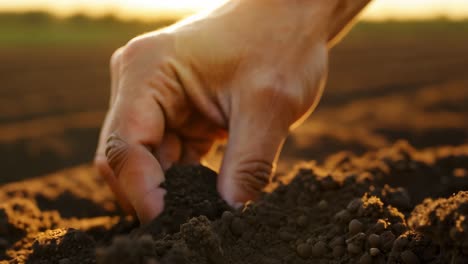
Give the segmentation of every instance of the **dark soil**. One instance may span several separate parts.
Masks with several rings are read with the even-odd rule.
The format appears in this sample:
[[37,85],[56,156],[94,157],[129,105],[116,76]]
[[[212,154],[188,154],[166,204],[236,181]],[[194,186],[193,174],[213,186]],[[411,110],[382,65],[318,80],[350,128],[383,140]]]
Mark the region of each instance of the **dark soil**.
[[[376,38],[350,38],[333,50],[330,65],[330,81],[319,107],[307,122],[296,130],[286,142],[274,180],[261,199],[238,210],[230,210],[218,196],[215,187],[216,173],[202,167],[176,167],[167,173],[166,212],[144,228],[134,219],[122,215],[106,185],[90,166],[79,166],[44,177],[37,177],[45,173],[87,162],[92,158],[109,95],[108,57],[117,46],[84,50],[31,49],[1,50],[0,75],[7,89],[1,89],[0,140],[0,263],[56,263],[60,264],[115,263],[231,263],[235,264],[350,263],[468,263],[468,125],[468,82],[466,78],[467,60],[462,58],[468,48],[461,33],[443,37],[439,34],[414,35],[409,38],[393,35],[385,39],[379,30]],[[405,142],[394,143],[400,139],[408,140],[415,149]],[[311,162],[297,164],[304,159]]]
[[[258,202],[246,204],[242,209],[232,210],[221,200],[216,191],[216,173],[199,165],[175,167],[168,171],[165,186],[168,190],[165,213],[147,226],[139,227],[133,219],[120,216],[111,201],[111,195],[89,168],[79,168],[69,172],[66,180],[60,174],[43,179],[7,185],[0,189],[0,196],[7,201],[0,206],[0,241],[1,257],[12,263],[219,263],[439,263],[468,263],[468,193],[460,190],[468,190],[468,146],[434,148],[418,151],[402,141],[392,147],[360,156],[342,152],[330,157],[321,166],[311,163],[298,165],[295,172],[272,183],[272,192],[264,194]],[[69,206],[57,201],[55,210],[51,209],[55,200],[69,196]],[[79,217],[70,217],[70,208],[82,207]],[[86,191],[89,196],[79,196]],[[44,206],[44,199],[50,201]]]

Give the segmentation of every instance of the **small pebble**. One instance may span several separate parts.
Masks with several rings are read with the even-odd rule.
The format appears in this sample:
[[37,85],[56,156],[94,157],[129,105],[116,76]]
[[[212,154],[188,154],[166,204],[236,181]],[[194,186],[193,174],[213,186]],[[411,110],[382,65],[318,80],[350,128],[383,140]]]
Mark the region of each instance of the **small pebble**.
[[413,252],[409,250],[404,250],[406,251],[402,252],[400,256],[402,260],[405,264],[419,264],[420,262],[418,257]]
[[369,234],[368,241],[370,246],[374,248],[378,248],[380,246],[381,240],[380,236],[376,234],[371,234],[370,236]]
[[369,252],[371,256],[375,257],[376,256],[377,256],[381,253],[379,249],[377,248],[373,248],[375,247],[371,248],[370,248]]
[[323,211],[327,209],[328,209],[328,202],[325,200],[321,200],[318,204],[318,209],[319,209]]
[[345,240],[344,237],[340,236],[339,236],[337,237],[336,237],[332,240],[331,241],[329,244],[330,247],[332,248],[337,246],[341,246],[345,244]]
[[376,224],[375,224],[373,228],[375,232],[375,233],[380,234],[385,231],[386,227],[387,229],[387,224],[385,220],[379,219]]
[[335,221],[342,223],[346,223],[346,222],[350,221],[351,216],[349,212],[345,209],[343,210],[342,210],[337,213],[336,213],[334,217]]
[[231,223],[231,222],[234,218],[234,217],[233,213],[229,211],[225,211],[224,213],[223,211],[222,217],[222,221],[225,223]]
[[305,243],[307,242],[302,239],[300,238],[295,241],[295,245],[297,246],[301,244]]
[[360,232],[346,240],[346,242],[347,244],[359,242],[359,243],[363,244],[363,241],[364,243],[366,237],[365,233],[361,232]]
[[362,204],[362,202],[361,198],[355,198],[357,199],[353,199],[347,206],[347,210],[352,213],[356,212]]
[[239,218],[237,217],[232,220],[230,228],[232,233],[237,236],[241,236],[243,232],[243,221]]
[[308,224],[308,217],[304,215],[302,215],[298,217],[296,221],[298,226],[302,227],[306,227]]
[[372,256],[367,253],[366,253],[362,255],[358,262],[360,264],[372,264],[373,260],[372,261]]
[[355,219],[354,219],[350,221],[348,227],[350,234],[354,235],[355,234],[361,232],[363,230],[364,226],[359,220]]
[[306,243],[301,243],[303,244],[299,244],[296,249],[298,255],[302,258],[306,259],[310,257],[312,253],[312,249],[310,245]]
[[327,246],[325,242],[321,241],[319,241],[313,246],[312,251],[313,256],[318,257],[323,256],[327,251]]
[[350,253],[352,255],[357,255],[361,253],[362,251],[362,247],[360,246],[356,243],[351,243],[347,245],[347,249],[348,253]]
[[346,250],[344,246],[335,246],[334,248],[333,246],[333,250],[332,253],[334,257],[340,257],[344,255]]

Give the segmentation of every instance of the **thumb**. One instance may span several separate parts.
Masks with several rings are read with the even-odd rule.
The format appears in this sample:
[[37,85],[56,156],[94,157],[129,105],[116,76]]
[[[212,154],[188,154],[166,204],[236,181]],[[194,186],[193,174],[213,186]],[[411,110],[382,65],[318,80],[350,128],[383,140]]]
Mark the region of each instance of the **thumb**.
[[220,172],[218,183],[218,189],[220,193],[227,202],[233,206],[235,206],[246,201],[256,199],[264,187],[269,183],[270,177],[274,171],[276,163],[279,153],[288,134],[291,119],[290,108],[284,108],[285,102],[276,91],[271,91],[259,96],[250,96],[250,98],[255,98],[255,102],[244,97],[237,102],[233,100],[228,141]]

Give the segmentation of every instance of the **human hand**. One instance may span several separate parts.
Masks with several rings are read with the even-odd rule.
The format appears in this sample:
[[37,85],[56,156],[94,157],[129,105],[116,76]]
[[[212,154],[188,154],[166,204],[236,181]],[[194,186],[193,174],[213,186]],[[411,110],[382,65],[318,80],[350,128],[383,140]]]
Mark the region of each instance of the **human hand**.
[[303,1],[263,1],[239,0],[230,2],[212,12],[189,19],[168,28],[137,37],[115,52],[111,60],[111,89],[110,108],[104,122],[96,155],[95,163],[126,211],[135,213],[144,224],[162,213],[165,190],[159,186],[164,180],[164,170],[176,163],[197,163],[210,149],[215,141],[227,137],[228,141],[218,180],[218,189],[223,198],[232,205],[254,199],[268,182],[281,147],[290,130],[302,122],[314,108],[319,101],[327,71],[328,44],[333,30],[324,24],[334,11],[334,6],[318,5],[312,11],[304,8]]

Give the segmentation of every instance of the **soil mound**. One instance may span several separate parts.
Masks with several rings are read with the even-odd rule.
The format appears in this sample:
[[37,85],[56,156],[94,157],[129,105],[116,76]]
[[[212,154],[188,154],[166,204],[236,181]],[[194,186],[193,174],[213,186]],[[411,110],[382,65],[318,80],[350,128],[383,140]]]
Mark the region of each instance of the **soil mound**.
[[[87,169],[78,170],[69,180],[81,179],[89,189],[99,193],[87,198],[83,196],[78,204],[82,206],[90,203],[108,213],[102,217],[100,210],[90,210],[89,216],[81,211],[79,218],[69,216],[69,210],[41,208],[37,200],[42,190],[38,187],[31,187],[31,183],[52,185],[57,191],[63,186],[59,177],[4,186],[0,189],[1,197],[8,197],[8,201],[0,205],[0,256],[12,263],[231,263],[409,263],[468,263],[468,191],[468,166],[468,146],[432,148],[420,151],[414,149],[403,141],[391,147],[359,156],[344,152],[333,155],[322,164],[309,163],[299,164],[290,175],[277,179],[259,201],[248,203],[240,210],[232,210],[221,200],[216,191],[216,173],[202,166],[182,166],[172,168],[167,174],[166,209],[162,216],[146,226],[141,227],[132,219],[120,216],[107,199],[109,193]],[[63,187],[64,192],[73,192]],[[57,192],[56,199],[62,196]]]

